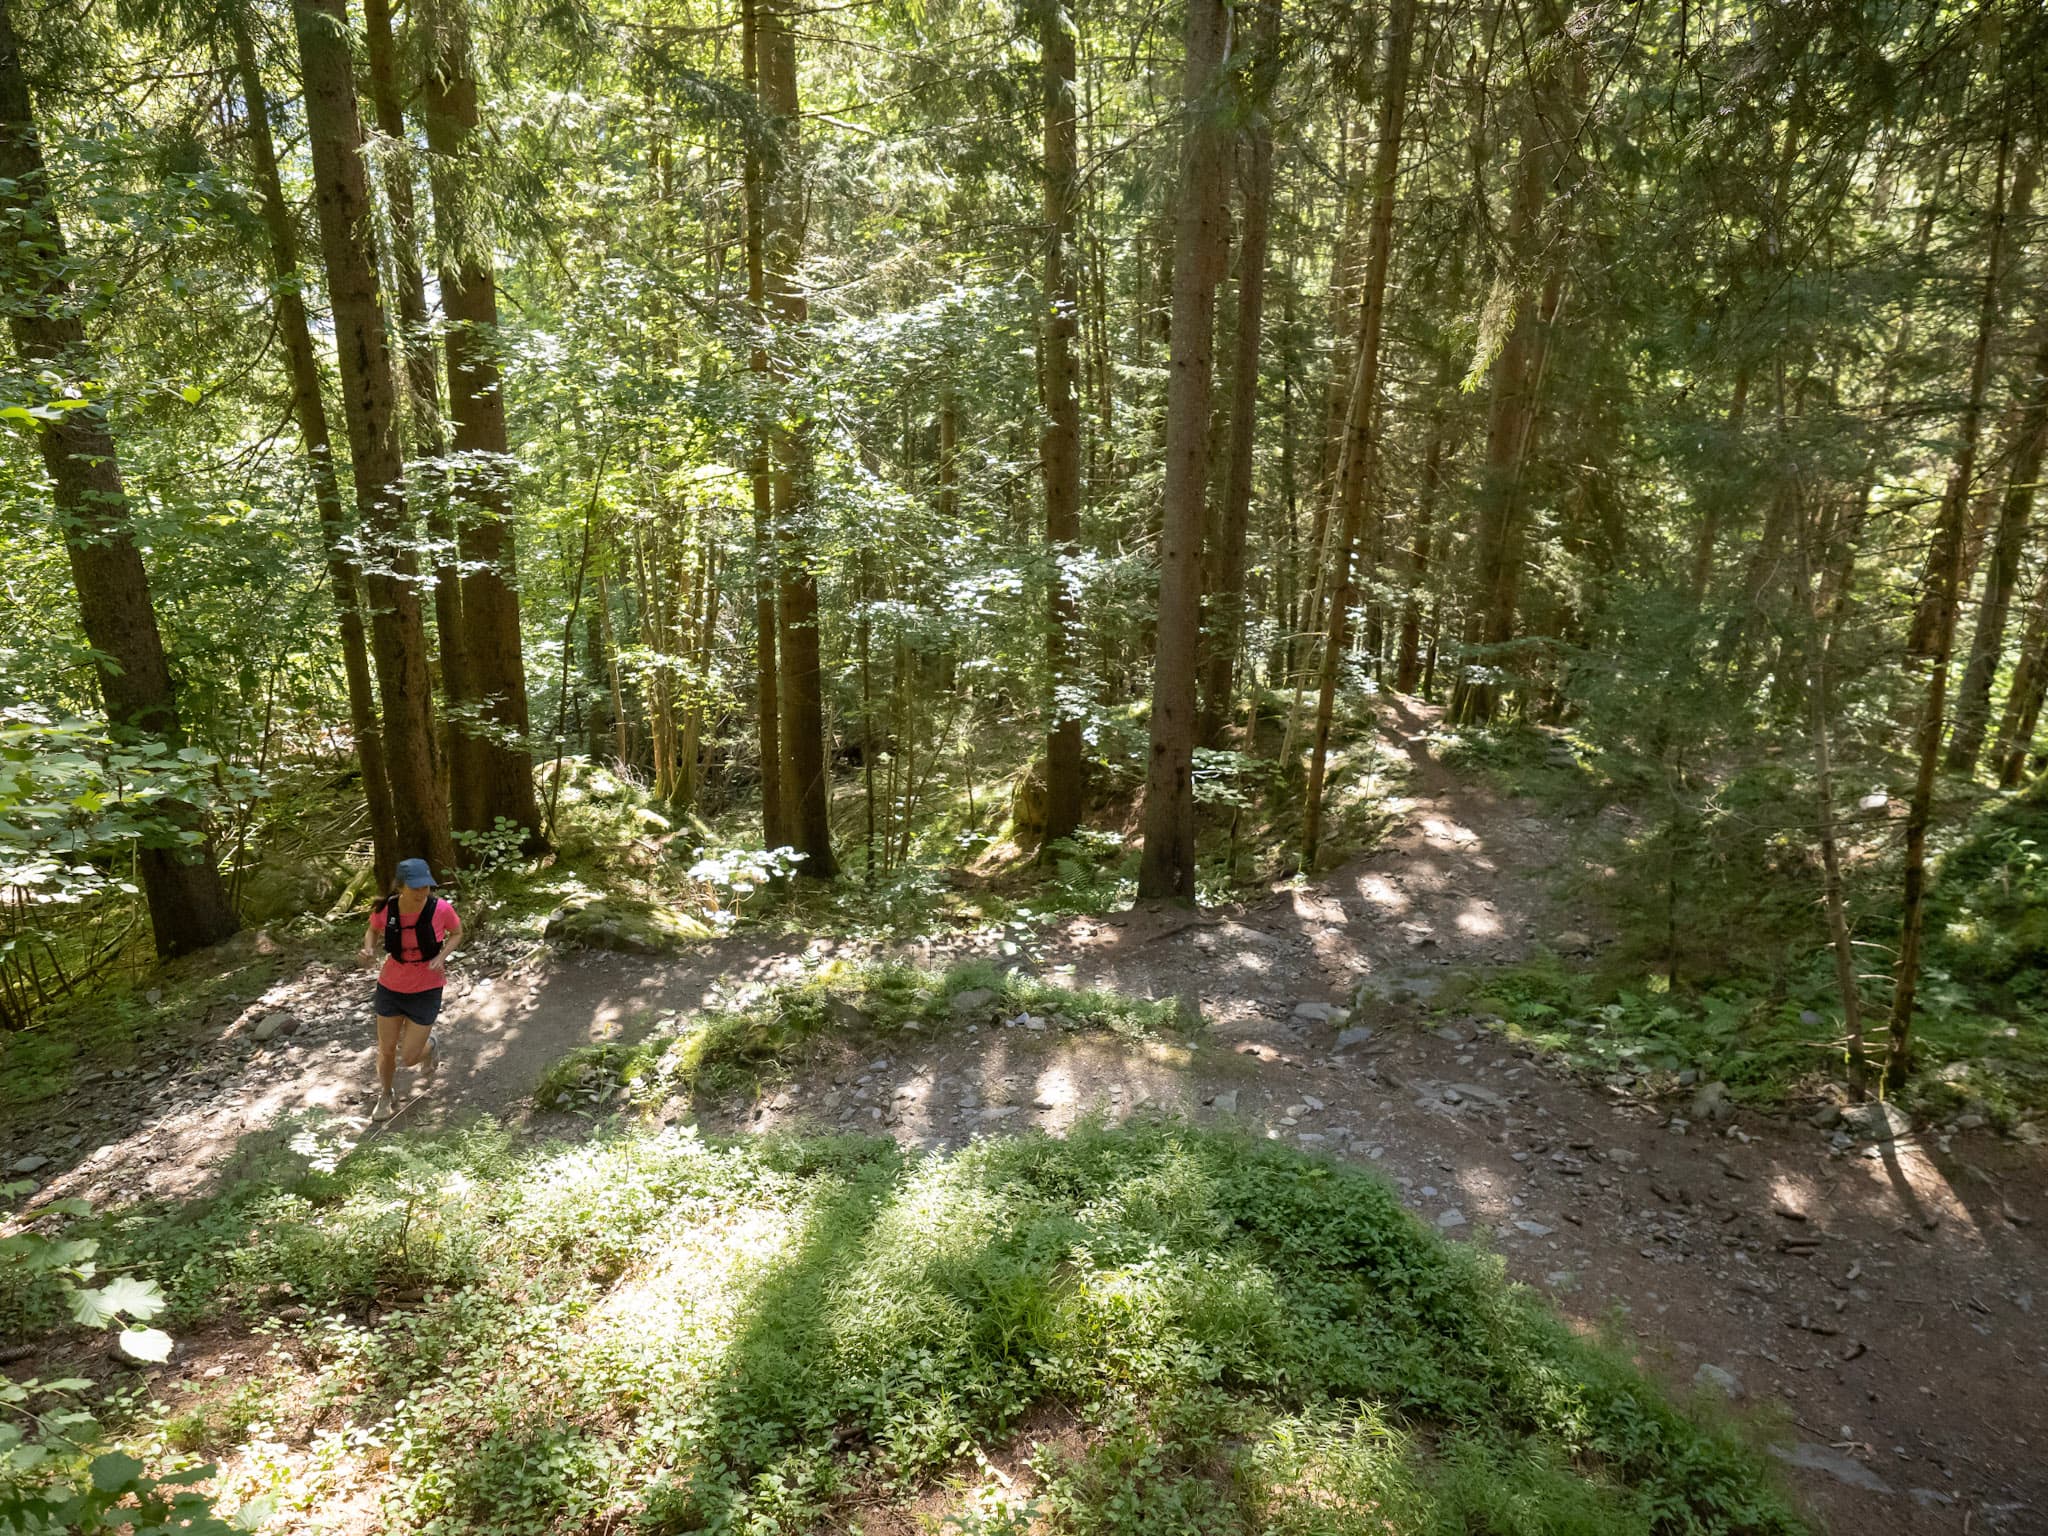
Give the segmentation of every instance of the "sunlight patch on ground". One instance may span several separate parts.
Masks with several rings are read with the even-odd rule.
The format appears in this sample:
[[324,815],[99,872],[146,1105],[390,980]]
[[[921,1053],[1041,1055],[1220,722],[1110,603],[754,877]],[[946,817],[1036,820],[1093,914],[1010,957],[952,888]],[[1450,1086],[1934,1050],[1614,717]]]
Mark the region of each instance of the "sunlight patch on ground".
[[1985,1243],[1988,1233],[1957,1188],[1923,1150],[1909,1143],[1876,1143],[1857,1156],[1845,1159],[1845,1165],[1861,1174],[1870,1194],[1902,1212],[1905,1223],[1917,1229],[1938,1218],[1941,1234],[1936,1241],[1952,1241],[1962,1236],[1975,1246]]
[[1503,930],[1498,916],[1478,902],[1470,902],[1456,915],[1455,922],[1460,932],[1477,937],[1491,937],[1499,935]]
[[1359,886],[1360,893],[1364,898],[1387,911],[1397,913],[1408,910],[1412,903],[1407,893],[1380,874],[1369,874],[1362,879]]
[[1420,824],[1426,836],[1435,841],[1449,841],[1460,845],[1477,844],[1478,835],[1466,827],[1442,817],[1426,816],[1421,819]]
[[709,1359],[718,1343],[731,1335],[742,1304],[754,1288],[747,1282],[798,1249],[809,1225],[774,1207],[744,1208],[727,1221],[679,1224],[676,1238],[628,1281],[613,1288],[593,1310],[583,1349],[597,1356],[647,1362],[658,1358],[678,1364]]
[[1457,1177],[1469,1208],[1468,1212],[1495,1221],[1510,1219],[1515,1209],[1513,1184],[1489,1168],[1476,1167],[1462,1170]]
[[1079,1097],[1072,1075],[1063,1064],[1054,1063],[1039,1073],[1035,1083],[1034,1109],[1054,1112],[1054,1124],[1071,1122],[1077,1110]]
[[1291,893],[1292,914],[1301,921],[1340,927],[1348,923],[1349,915],[1340,900],[1307,891],[1298,890]]
[[1426,890],[1438,890],[1448,883],[1450,876],[1448,871],[1431,857],[1419,857],[1408,860],[1405,872],[1410,885],[1421,885]]
[[898,1122],[912,1138],[922,1141],[937,1133],[933,1101],[935,1082],[929,1070],[920,1069],[894,1089],[893,1106]]

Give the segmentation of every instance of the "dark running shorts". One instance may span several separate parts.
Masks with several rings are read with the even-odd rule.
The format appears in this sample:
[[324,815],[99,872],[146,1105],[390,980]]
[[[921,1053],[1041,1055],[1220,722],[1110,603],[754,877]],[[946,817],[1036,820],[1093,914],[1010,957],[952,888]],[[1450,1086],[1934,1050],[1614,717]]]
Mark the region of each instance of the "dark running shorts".
[[420,992],[396,992],[379,983],[375,987],[373,1011],[379,1017],[400,1016],[420,1025],[431,1028],[435,1022],[442,1004],[443,988]]

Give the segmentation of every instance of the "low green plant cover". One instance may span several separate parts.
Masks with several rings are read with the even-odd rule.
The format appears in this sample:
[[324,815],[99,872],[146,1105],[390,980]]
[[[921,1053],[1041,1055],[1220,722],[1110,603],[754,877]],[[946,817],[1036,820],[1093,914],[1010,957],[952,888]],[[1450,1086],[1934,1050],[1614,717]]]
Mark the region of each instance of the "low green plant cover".
[[[678,1129],[621,1128],[575,1146],[524,1147],[490,1124],[428,1140],[386,1138],[339,1165],[179,1210],[102,1224],[105,1249],[161,1280],[177,1313],[307,1308],[288,1357],[312,1363],[288,1391],[318,1404],[332,1465],[266,1463],[274,1436],[253,1430],[237,1485],[250,1498],[290,1496],[308,1510],[348,1479],[370,1479],[391,1531],[521,1534],[599,1528],[766,1533],[850,1529],[864,1511],[917,1498],[958,1531],[1021,1531],[1036,1517],[1060,1532],[1791,1533],[1805,1529],[1748,1443],[1677,1408],[1611,1349],[1577,1337],[1486,1253],[1427,1231],[1374,1176],[1267,1144],[1161,1123],[1054,1138],[998,1138],[943,1156],[864,1139],[708,1141]],[[997,1476],[996,1463],[1022,1457],[1036,1477]],[[415,1305],[372,1315],[366,1304],[397,1293]]]
[[[212,1499],[192,1486],[210,1479],[215,1468],[204,1466],[152,1470],[115,1443],[90,1404],[99,1390],[90,1378],[16,1379],[0,1372],[0,1530],[15,1536],[59,1536],[63,1533],[126,1532],[147,1536],[176,1531],[198,1536],[226,1536],[233,1528],[214,1516]],[[166,1301],[154,1280],[103,1272],[96,1237],[22,1230],[0,1239],[0,1294],[33,1290],[67,1307],[72,1322],[86,1330],[114,1329],[119,1349],[139,1362],[162,1362],[174,1344],[166,1332],[146,1325],[165,1310]],[[89,1216],[90,1208],[80,1200],[53,1202],[42,1219]],[[0,1199],[16,1199],[31,1186],[0,1184]]]
[[[1678,1074],[1690,1067],[1701,1082],[1722,1081],[1732,1099],[1761,1110],[1792,1107],[1836,1093],[1846,1078],[1846,1045],[1840,1010],[1826,974],[1827,956],[1817,956],[1797,987],[1772,989],[1757,983],[1730,981],[1674,997],[1657,977],[1571,969],[1556,957],[1543,956],[1529,964],[1462,978],[1440,995],[1440,1010],[1495,1016],[1504,1035],[1561,1058],[1582,1071],[1646,1093],[1678,1091]],[[1887,1094],[1928,1119],[1973,1112],[1995,1127],[2008,1128],[2048,1108],[2048,1033],[2028,1016],[1986,1012],[1973,1005],[1971,991],[1940,965],[1929,964],[1917,1024],[1919,1070],[1902,1085],[1887,1085]],[[1882,1060],[1884,1018],[1865,1018],[1867,1051]]]
[[739,990],[717,1004],[685,1018],[661,1020],[651,1037],[633,1044],[606,1043],[579,1048],[550,1066],[537,1088],[537,1103],[549,1110],[607,1103],[621,1094],[644,1101],[741,1089],[777,1072],[803,1043],[832,1031],[887,1035],[1027,1014],[1059,1029],[1099,1028],[1133,1040],[1192,1024],[1178,999],[1149,1000],[1100,989],[1073,989],[984,961],[942,971],[894,962],[859,964],[835,961],[798,980]]

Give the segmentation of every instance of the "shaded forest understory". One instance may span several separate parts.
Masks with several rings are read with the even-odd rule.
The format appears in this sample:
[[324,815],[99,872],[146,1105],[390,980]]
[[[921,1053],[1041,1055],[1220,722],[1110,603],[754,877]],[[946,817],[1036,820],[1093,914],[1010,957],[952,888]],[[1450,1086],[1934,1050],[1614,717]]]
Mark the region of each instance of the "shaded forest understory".
[[[2036,515],[2048,434],[2048,16],[2038,7],[1588,5],[1535,0],[1190,0],[1180,9],[773,0],[0,0],[0,591],[0,1100],[22,1212],[0,1245],[23,1338],[108,1327],[141,1359],[178,1347],[151,1319],[223,1327],[397,1217],[402,1274],[337,1281],[337,1311],[428,1285],[456,1311],[321,1343],[395,1402],[439,1346],[467,1359],[499,1328],[590,1317],[680,1261],[646,1233],[753,1254],[695,1300],[787,1403],[646,1392],[640,1442],[504,1438],[507,1461],[566,1469],[506,1530],[601,1529],[626,1506],[659,1529],[768,1529],[846,1517],[845,1497],[909,1496],[1026,1423],[1073,1455],[1022,1495],[924,1513],[959,1530],[1794,1530],[1751,1452],[1549,1326],[1340,1162],[1155,1129],[917,1161],[833,1143],[680,1148],[627,1118],[593,1150],[394,1130],[374,1154],[119,1223],[58,1194],[96,1101],[122,1137],[268,992],[342,963],[402,858],[425,858],[464,917],[470,979],[495,981],[572,954],[971,955],[1034,987],[1055,936],[1337,900],[1306,1002],[1374,1027],[1475,1028],[1588,1093],[1734,1133],[1733,1113],[1810,1121],[1837,1163],[1914,1135],[2025,1160],[2048,1134],[2048,520]],[[115,1392],[89,1420],[47,1378],[0,1382],[0,1522],[112,1530],[179,1494],[180,1447]],[[850,1004],[782,1033],[691,1036],[748,1066],[700,1091],[695,1057],[571,1055],[548,1081],[609,1083],[605,1112],[772,1089]],[[1108,981],[1114,1016],[1181,998],[1196,1033],[1238,1008],[1290,1005],[1285,978],[1202,958]],[[335,1520],[470,1530],[497,1498],[393,1443],[409,1499]],[[1456,799],[1495,817],[1423,912],[1389,864]],[[768,1278],[819,1339],[726,1334]],[[925,1345],[871,1361],[834,1320],[873,1304]],[[817,1277],[903,1211],[864,1294]],[[1303,1365],[1298,1330],[1357,1328],[1356,1358]],[[617,1176],[623,1210],[566,1210],[556,1185]],[[688,1352],[631,1367],[710,1380],[731,1363]],[[1370,1306],[1340,1294],[1361,1263],[1386,1282]],[[648,1448],[668,1433],[695,1447],[687,1476]],[[1336,1245],[1293,1254],[1295,1217]]]

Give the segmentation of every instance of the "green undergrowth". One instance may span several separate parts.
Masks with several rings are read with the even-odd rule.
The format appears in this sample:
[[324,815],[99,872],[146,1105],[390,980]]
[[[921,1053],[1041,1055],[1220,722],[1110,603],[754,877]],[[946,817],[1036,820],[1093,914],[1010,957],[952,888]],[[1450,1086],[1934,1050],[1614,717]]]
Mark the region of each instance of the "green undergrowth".
[[679,1096],[721,1096],[744,1091],[780,1074],[804,1044],[832,1032],[882,1038],[1029,1015],[1051,1030],[1102,1030],[1131,1040],[1185,1030],[1196,1024],[1179,1001],[1138,999],[1107,990],[1068,988],[985,961],[939,971],[902,963],[832,963],[799,980],[739,989],[721,1002],[692,1015],[663,1017],[648,1038],[633,1044],[601,1044],[578,1048],[549,1067],[536,1088],[536,1101],[545,1109],[569,1109],[621,1101],[651,1103]]
[[1487,1254],[1427,1231],[1372,1175],[1263,1143],[1162,1123],[1049,1137],[996,1138],[937,1155],[864,1139],[707,1141],[679,1129],[623,1128],[570,1147],[521,1143],[489,1123],[432,1138],[386,1137],[324,1172],[312,1160],[204,1204],[97,1222],[106,1258],[163,1283],[176,1318],[274,1335],[267,1370],[133,1430],[155,1454],[198,1449],[227,1466],[227,1502],[314,1517],[346,1488],[375,1489],[374,1523],[393,1532],[838,1531],[901,1527],[911,1501],[934,1530],[1101,1533],[1279,1532],[1313,1536],[1786,1533],[1804,1530],[1751,1444],[1703,1406],[1676,1407],[1611,1349],[1578,1338]]
[[162,1046],[202,1036],[208,1010],[218,1005],[251,1001],[293,965],[341,953],[341,943],[298,931],[274,937],[269,932],[246,930],[224,944],[154,969],[107,978],[91,990],[58,1002],[26,1029],[0,1032],[0,1111],[16,1111],[71,1090],[81,1074],[125,1072],[150,1059]]
[[[1443,1002],[1499,1014],[1508,1032],[1620,1086],[1673,1090],[1680,1070],[1726,1083],[1731,1097],[1767,1110],[1840,1095],[1847,1076],[1845,1027],[1820,900],[1822,876],[1812,825],[1813,789],[1793,752],[1707,765],[1661,766],[1627,738],[1595,742],[1518,723],[1438,734],[1433,748],[1447,765],[1483,776],[1573,826],[1582,873],[1565,893],[1616,937],[1596,970],[1575,973],[1552,960],[1469,979]],[[1975,810],[1966,796],[1937,828],[1916,1017],[1916,1071],[1884,1092],[1924,1119],[2015,1128],[2048,1108],[2048,781]],[[1891,947],[1899,930],[1900,879],[1893,809],[1861,810],[1846,792],[1841,807],[1849,919],[1865,970],[1861,1007],[1873,1058],[1882,1059]],[[1882,761],[1853,781],[1884,789]]]
[[1517,721],[1490,726],[1456,728],[1445,726],[1432,733],[1429,742],[1431,754],[1446,767],[1469,776],[1484,777],[1494,789],[1509,796],[1532,798],[1557,807],[1579,811],[1596,810],[1606,797],[1607,783],[1592,754],[1574,745],[1567,736]]
[[2026,792],[1997,801],[1939,861],[1929,900],[1929,940],[1935,958],[1982,991],[2001,993],[2012,1011],[2030,1013],[2048,1030],[2048,776],[2043,776]]
[[[1683,1094],[1677,1075],[1690,1068],[1701,1083],[1721,1081],[1733,1100],[1761,1110],[1782,1110],[1837,1096],[1846,1078],[1846,1050],[1838,1002],[1818,969],[1790,991],[1772,992],[1737,982],[1679,995],[1670,994],[1662,977],[1573,970],[1552,955],[1520,967],[1461,977],[1439,997],[1439,1011],[1495,1015],[1504,1034],[1619,1087],[1649,1093]],[[1887,1094],[1920,1116],[1933,1120],[1969,1113],[2005,1130],[2048,1109],[2048,1032],[1972,1008],[1971,993],[1940,968],[1929,967],[1917,1027],[1921,1061],[1916,1076]],[[1882,1018],[1865,1020],[1872,1058],[1882,1058]]]

